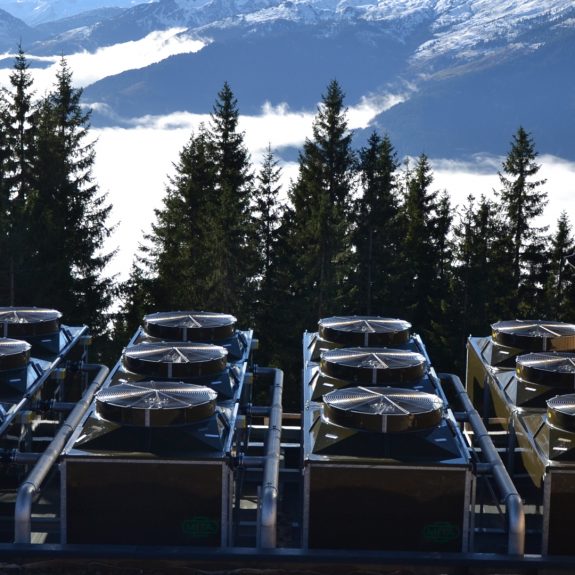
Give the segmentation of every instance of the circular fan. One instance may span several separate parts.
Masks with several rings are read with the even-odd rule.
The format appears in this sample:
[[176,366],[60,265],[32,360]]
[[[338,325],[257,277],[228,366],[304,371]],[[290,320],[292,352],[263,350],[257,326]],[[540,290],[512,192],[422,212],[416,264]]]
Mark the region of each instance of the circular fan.
[[236,318],[228,314],[199,311],[178,311],[174,312],[162,312],[146,315],[143,319],[143,328],[150,336],[162,339],[176,341],[216,341],[225,339],[233,336],[235,332]]
[[531,351],[564,351],[575,350],[575,325],[567,323],[541,320],[511,320],[498,322],[492,325],[492,337],[495,342],[505,346]]
[[425,375],[426,361],[423,355],[409,351],[384,348],[343,348],[327,351],[322,354],[320,363],[322,372],[330,376],[348,381],[376,384],[387,382],[402,382],[421,378]]
[[211,344],[184,342],[163,342],[161,343],[144,343],[131,346],[125,349],[123,355],[123,364],[129,371],[148,376],[174,378],[187,378],[217,374],[223,371],[227,364],[227,352],[225,348]]
[[148,382],[125,383],[109,387],[96,393],[96,412],[105,419],[120,424],[147,427],[161,427],[187,424],[210,417],[215,412],[217,392],[203,386],[181,383],[146,381]]
[[575,394],[568,394],[564,395],[559,395],[547,401],[547,421],[554,426],[567,431],[575,431]]
[[59,331],[62,314],[56,310],[31,307],[0,307],[0,323],[4,325],[2,335],[5,337],[25,338],[25,337],[57,333]]
[[30,356],[31,345],[27,342],[8,338],[0,338],[0,370],[6,370],[15,369],[27,366]]
[[436,426],[441,422],[443,410],[443,402],[438,396],[418,391],[395,388],[361,387],[334,390],[324,396],[324,414],[329,420],[338,425],[379,432],[395,432],[412,431],[426,429]]
[[516,372],[518,377],[524,381],[552,386],[575,389],[575,354],[564,352],[550,352],[548,353],[535,353],[519,356],[516,361]]
[[322,319],[318,322],[318,333],[323,340],[346,345],[357,345],[366,347],[375,346],[390,346],[401,345],[409,341],[411,324],[403,320],[371,316],[345,316],[341,317],[333,317]]

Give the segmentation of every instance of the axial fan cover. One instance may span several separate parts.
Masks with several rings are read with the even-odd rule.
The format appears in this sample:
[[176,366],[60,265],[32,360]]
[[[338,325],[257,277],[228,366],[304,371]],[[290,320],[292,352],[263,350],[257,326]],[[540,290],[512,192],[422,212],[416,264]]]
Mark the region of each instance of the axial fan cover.
[[557,387],[575,389],[575,353],[561,352],[543,352],[541,353],[533,353],[519,356],[516,361],[516,372],[518,377],[524,381]]
[[327,394],[323,398],[324,415],[332,422],[341,426],[377,432],[401,432],[422,430],[437,426],[441,422],[443,414],[443,402],[438,396],[423,392],[389,387],[385,388],[375,387],[356,387],[336,390]]
[[204,386],[175,382],[148,381],[133,383],[125,383],[109,387],[96,393],[96,411],[102,418],[119,424],[144,427],[163,427],[175,425],[184,425],[208,418],[215,412],[217,393]]
[[147,334],[153,337],[175,341],[216,341],[231,338],[234,334],[237,321],[235,317],[229,314],[200,311],[178,311],[174,312],[160,312],[143,316],[143,327]]
[[568,431],[575,431],[575,394],[571,392],[571,394],[559,395],[547,401],[547,422],[558,428]]
[[321,357],[320,364],[322,372],[330,376],[348,381],[361,382],[374,385],[389,382],[400,382],[418,379],[425,375],[426,361],[423,355],[412,351],[383,348],[361,348],[341,348],[324,352]]
[[178,342],[164,342],[160,343],[144,343],[131,346],[125,349],[123,355],[123,365],[131,372],[153,377],[184,378],[207,376],[220,373],[227,367],[227,350],[220,346],[204,343]]
[[566,351],[575,350],[575,324],[542,320],[517,320],[501,321],[492,325],[492,337],[495,342],[508,347],[512,347],[528,351]]
[[9,338],[0,338],[0,371],[15,369],[25,367],[29,362],[31,345],[27,342]]
[[58,310],[32,307],[0,307],[0,324],[2,324],[2,336],[7,337],[22,338],[39,335],[52,334],[59,331],[62,314]]
[[320,337],[327,341],[346,345],[370,347],[379,346],[390,346],[401,345],[409,341],[411,324],[403,320],[373,316],[337,316],[323,319],[318,322],[318,332]]

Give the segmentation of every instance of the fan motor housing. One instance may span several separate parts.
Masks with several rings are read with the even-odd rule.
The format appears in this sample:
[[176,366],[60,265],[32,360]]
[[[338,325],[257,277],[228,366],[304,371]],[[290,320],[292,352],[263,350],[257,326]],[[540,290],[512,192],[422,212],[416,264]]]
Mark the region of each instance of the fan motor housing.
[[60,349],[60,330],[62,313],[53,309],[30,307],[0,307],[0,328],[2,336],[26,341],[32,345],[35,353],[42,352],[57,353]]
[[193,311],[174,311],[153,313],[144,316],[142,323],[142,330],[134,343],[140,343],[146,341],[166,342],[164,341],[206,343],[221,346],[227,351],[228,361],[241,362],[246,360],[251,348],[253,337],[252,330],[245,331],[237,329],[237,320],[233,315],[217,312],[191,310]]

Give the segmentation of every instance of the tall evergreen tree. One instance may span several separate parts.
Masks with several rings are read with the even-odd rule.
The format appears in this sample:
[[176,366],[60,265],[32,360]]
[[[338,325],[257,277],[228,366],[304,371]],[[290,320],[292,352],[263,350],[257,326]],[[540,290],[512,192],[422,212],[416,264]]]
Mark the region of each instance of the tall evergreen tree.
[[435,236],[434,229],[438,207],[437,192],[429,190],[434,179],[427,155],[421,154],[414,168],[406,174],[406,195],[403,207],[404,238],[402,256],[403,305],[406,317],[418,332],[426,334],[431,332],[432,304],[432,287],[437,276],[437,255],[434,249]]
[[545,287],[545,299],[546,307],[544,317],[555,320],[573,322],[575,317],[575,269],[567,264],[567,257],[575,252],[575,240],[567,213],[563,211],[558,220],[556,230],[551,240],[551,248],[549,252],[549,275]]
[[250,294],[254,288],[254,277],[257,267],[257,253],[252,232],[253,224],[251,213],[251,202],[253,191],[253,178],[249,154],[244,142],[244,134],[238,130],[239,112],[236,99],[230,87],[226,82],[217,97],[211,117],[210,136],[213,149],[216,172],[214,207],[214,218],[220,233],[217,239],[212,245],[213,289],[219,305],[217,309],[238,315],[239,322],[250,323],[252,314],[250,302]]
[[251,167],[243,133],[238,132],[239,114],[235,98],[227,82],[217,96],[209,128],[201,126],[181,152],[175,176],[170,179],[162,207],[155,212],[156,219],[141,251],[140,258],[142,267],[135,267],[129,281],[123,287],[127,302],[122,311],[124,323],[134,316],[133,307],[138,302],[149,301],[157,311],[172,309],[201,309],[235,314],[242,325],[252,325],[252,295],[257,267],[257,254],[250,203],[253,194]]
[[355,308],[358,313],[396,316],[399,312],[397,306],[399,285],[397,280],[398,248],[400,237],[398,214],[398,192],[395,173],[398,167],[398,163],[395,151],[388,136],[381,137],[373,131],[366,146],[359,151],[359,173],[363,192],[356,205],[356,225],[353,235],[356,264],[356,287]]
[[8,195],[6,202],[8,207],[6,239],[7,243],[7,258],[2,266],[7,282],[5,288],[8,295],[8,301],[12,306],[18,301],[20,288],[29,284],[29,279],[24,276],[30,269],[26,257],[27,247],[25,243],[29,233],[31,221],[26,212],[29,198],[33,191],[32,172],[35,151],[34,144],[35,123],[33,119],[35,112],[33,85],[33,80],[29,70],[29,64],[20,46],[9,79],[10,87],[2,89],[2,129],[6,155],[4,159],[3,174],[3,188]]
[[546,180],[535,180],[541,166],[536,162],[537,154],[532,137],[521,126],[513,137],[511,148],[502,166],[503,171],[499,173],[501,185],[499,196],[502,209],[506,217],[507,237],[511,258],[509,274],[510,280],[508,305],[510,315],[529,316],[537,311],[537,302],[541,293],[541,286],[545,279],[544,233],[546,229],[533,226],[533,220],[542,214],[547,201],[547,194],[541,188]]
[[255,322],[254,327],[259,339],[262,343],[258,359],[268,365],[278,365],[284,361],[283,355],[286,342],[284,335],[289,327],[291,318],[283,313],[286,308],[286,298],[282,288],[284,270],[282,252],[284,245],[282,234],[281,223],[284,206],[280,200],[281,188],[281,169],[269,145],[258,174],[254,199],[255,233],[260,256],[258,268],[258,285],[254,318]]
[[[149,243],[141,249],[146,268],[154,279],[146,282],[150,293],[147,298],[158,309],[205,309],[218,308],[217,292],[218,286],[213,284],[212,270],[216,263],[210,261],[214,244],[221,242],[222,231],[218,224],[215,191],[216,169],[209,135],[203,124],[180,152],[179,161],[175,166],[175,175],[170,177],[162,208],[155,210],[156,220],[152,225],[152,232],[146,236]],[[137,274],[130,281],[139,290],[143,289],[142,278],[146,277],[138,268],[134,268]]]
[[297,263],[298,277],[294,279],[293,289],[299,306],[298,312],[306,328],[314,328],[319,318],[336,313],[342,312],[349,287],[346,283],[350,273],[350,218],[355,160],[351,145],[351,135],[347,128],[346,109],[343,103],[344,95],[338,83],[334,79],[328,86],[313,123],[313,138],[306,140],[299,157],[299,175],[289,194],[293,212],[288,215],[292,228],[290,232],[291,252]]
[[112,231],[107,222],[112,207],[106,204],[106,196],[100,193],[92,172],[95,159],[95,142],[89,139],[90,114],[81,107],[82,90],[72,87],[72,74],[65,59],[62,58],[53,91],[41,102],[35,117],[35,155],[32,171],[33,193],[28,199],[28,210],[33,227],[33,238],[42,237],[42,242],[35,241],[28,257],[32,267],[28,289],[22,289],[18,299],[23,303],[57,307],[70,322],[86,323],[97,333],[104,333],[107,324],[106,311],[112,301],[112,280],[104,275],[104,269],[114,254],[103,252],[102,246]]

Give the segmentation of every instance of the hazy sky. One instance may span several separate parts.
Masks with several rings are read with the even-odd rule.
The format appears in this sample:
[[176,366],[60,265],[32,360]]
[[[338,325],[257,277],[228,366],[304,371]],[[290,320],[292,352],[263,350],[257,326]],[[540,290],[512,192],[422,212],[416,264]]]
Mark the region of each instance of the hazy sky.
[[[117,223],[117,229],[107,246],[110,250],[119,247],[119,253],[108,271],[126,277],[143,232],[149,230],[154,208],[160,207],[166,184],[181,150],[189,139],[193,129],[202,121],[207,122],[207,116],[180,113],[162,117],[146,117],[137,119],[128,127],[118,128],[92,129],[91,134],[97,139],[96,150],[95,178],[103,192],[108,194],[108,201],[113,204],[112,223]],[[143,67],[174,54],[199,51],[203,44],[182,34],[182,28],[151,34],[142,40],[100,49],[93,54],[86,52],[66,57],[77,86],[86,86],[109,74]],[[305,112],[290,111],[286,106],[264,106],[258,116],[241,116],[240,129],[245,132],[246,144],[256,165],[269,143],[274,150],[286,146],[300,147],[311,132],[311,125],[316,109]],[[497,174],[503,159],[479,156],[468,162],[459,162],[443,159],[430,158],[434,171],[433,189],[448,190],[455,204],[462,204],[470,193],[491,195],[500,186]],[[544,219],[553,226],[563,208],[575,218],[575,164],[545,155],[542,149],[540,177],[547,178],[546,190],[550,196]],[[373,116],[401,100],[403,95],[385,95],[349,109],[348,119],[351,128],[366,127]],[[53,83],[60,56],[42,59],[54,64],[43,69],[33,69],[36,94],[43,94]],[[297,174],[297,164],[282,164],[285,186]],[[0,70],[0,85],[6,85],[10,67]]]

